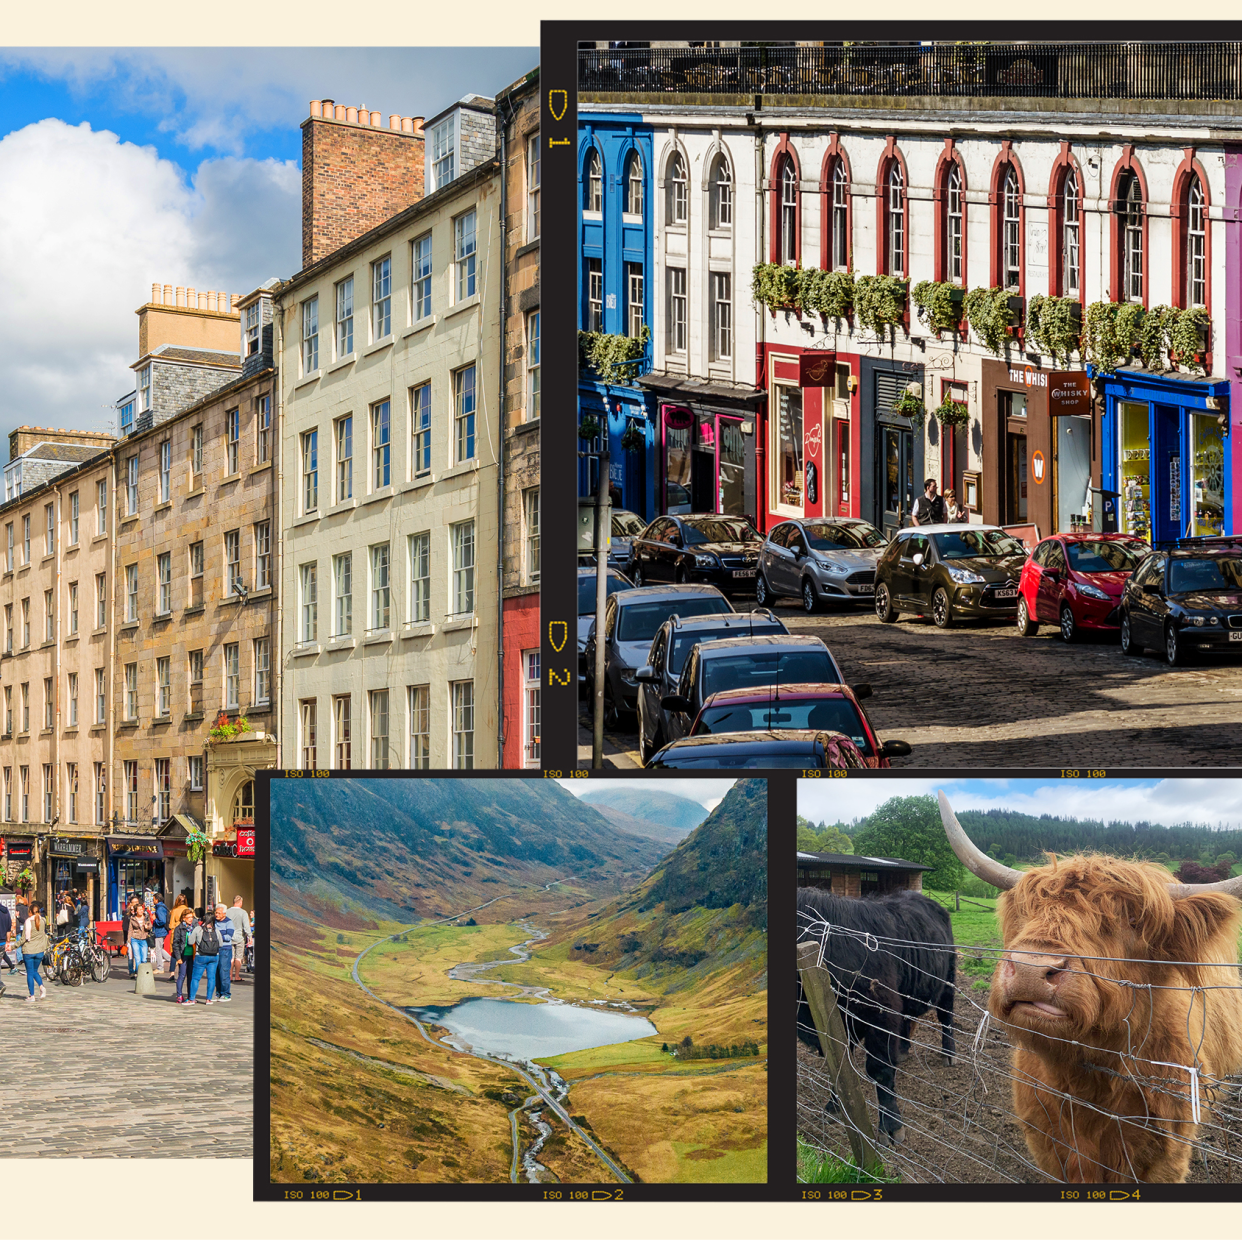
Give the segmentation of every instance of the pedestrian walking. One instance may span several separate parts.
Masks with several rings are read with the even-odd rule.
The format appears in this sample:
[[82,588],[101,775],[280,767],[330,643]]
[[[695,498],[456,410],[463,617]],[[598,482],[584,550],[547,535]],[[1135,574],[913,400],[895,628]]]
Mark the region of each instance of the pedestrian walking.
[[234,926],[233,939],[232,976],[233,981],[241,981],[246,946],[252,937],[252,922],[243,906],[243,898],[239,895],[235,897],[233,906],[227,912],[227,916]]
[[951,523],[968,522],[968,511],[959,504],[954,489],[946,489],[943,495],[943,499],[945,507],[945,521]]
[[151,931],[148,943],[152,953],[153,969],[156,974],[169,967],[169,957],[165,942],[169,931],[169,911],[162,899],[161,893],[157,891],[154,894],[154,901]]
[[221,944],[217,967],[216,999],[221,1002],[231,1002],[231,988],[233,953],[233,944],[235,933],[235,926],[228,916],[226,906],[221,902],[214,908],[214,924],[219,934]]
[[140,901],[135,897],[131,903],[128,928],[128,938],[130,977],[136,977],[138,964],[147,962],[149,928],[146,913]]
[[29,893],[18,893],[14,916],[14,940],[16,948],[16,962],[20,965],[23,959],[21,944],[24,925],[29,913]]
[[191,912],[186,899],[184,895],[178,895],[169,916],[169,933],[166,939],[166,946],[170,954],[169,975],[170,981],[175,977],[180,959],[173,947],[172,942],[176,929]]
[[27,977],[29,993],[28,1000],[35,1001],[35,986],[39,986],[39,999],[46,999],[46,991],[44,982],[39,973],[44,956],[50,947],[46,922],[42,915],[40,903],[35,901],[30,903],[30,913],[24,922],[22,944],[23,956]]
[[13,923],[12,916],[7,905],[0,901],[0,966],[7,965],[9,970],[9,974],[15,973],[16,967],[9,955],[9,949],[13,936]]
[[194,963],[188,999],[190,1003],[196,1003],[199,981],[206,977],[205,1005],[212,1005],[221,945],[219,932],[215,925],[215,910],[207,910],[201,923],[196,923],[189,937],[194,946]]
[[76,909],[77,924],[80,933],[84,933],[89,930],[90,920],[90,903],[86,891],[81,891]]
[[937,485],[935,479],[927,478],[924,484],[924,493],[914,504],[911,515],[912,525],[923,526],[945,522],[945,505],[943,499],[937,495]]
[[172,933],[172,955],[176,970],[176,1004],[191,1003],[192,998],[188,995],[195,954],[195,946],[191,938],[196,926],[196,921],[192,912],[188,906],[181,906],[181,915],[177,920]]

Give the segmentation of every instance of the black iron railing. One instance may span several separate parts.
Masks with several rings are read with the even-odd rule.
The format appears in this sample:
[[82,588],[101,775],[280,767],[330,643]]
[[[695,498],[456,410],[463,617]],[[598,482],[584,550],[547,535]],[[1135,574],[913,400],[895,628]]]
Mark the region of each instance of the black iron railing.
[[579,51],[579,89],[584,92],[764,95],[972,96],[1038,97],[1071,99],[1234,100],[1242,99],[1242,41],[1190,43],[1021,43],[759,47],[583,49]]

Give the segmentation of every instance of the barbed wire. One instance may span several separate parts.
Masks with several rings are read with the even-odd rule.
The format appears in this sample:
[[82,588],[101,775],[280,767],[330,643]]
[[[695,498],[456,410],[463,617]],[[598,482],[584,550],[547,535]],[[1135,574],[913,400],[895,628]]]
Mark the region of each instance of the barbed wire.
[[[1242,1073],[1210,1075],[1201,1060],[1209,1028],[1208,992],[1242,992],[1242,971],[1236,963],[1191,963],[1081,955],[1086,960],[1111,962],[1119,967],[1207,968],[1221,973],[1220,982],[1158,984],[1077,970],[1070,972],[1128,989],[1129,1011],[1118,1020],[1123,1039],[1117,1048],[1041,1033],[1042,1038],[1072,1047],[1078,1068],[1130,1086],[1131,1110],[1120,1112],[1049,1085],[1014,1065],[1012,1032],[1027,1029],[994,1017],[972,994],[977,982],[963,967],[963,955],[980,963],[1012,952],[993,945],[950,945],[880,936],[820,920],[802,922],[798,939],[820,942],[819,964],[833,971],[836,1000],[855,1042],[848,1051],[849,1061],[865,1085],[868,1079],[860,1044],[870,1032],[908,1041],[908,1054],[896,1065],[893,1099],[903,1141],[881,1151],[888,1172],[910,1182],[1040,1182],[1069,1180],[1067,1165],[1078,1151],[1078,1132],[1090,1117],[1097,1133],[1102,1121],[1116,1127],[1115,1160],[1093,1148],[1092,1165],[1120,1181],[1140,1181],[1130,1156],[1135,1142],[1149,1133],[1170,1149],[1185,1148],[1191,1157],[1189,1181],[1242,1182]],[[959,1048],[954,1066],[945,1068],[940,1020],[927,998],[886,985],[902,1007],[908,1003],[925,1016],[911,1020],[908,1033],[871,1015],[885,1008],[873,999],[860,1003],[850,986],[875,975],[868,964],[845,971],[826,958],[830,936],[849,936],[861,941],[876,964],[888,957],[912,973],[937,978],[913,963],[903,949],[954,951],[958,954],[950,1031]],[[822,1059],[800,1048],[797,1116],[800,1139],[810,1148],[852,1169],[851,1119],[835,1099],[831,1078]],[[1167,1011],[1173,991],[1185,993],[1187,1064],[1164,1059],[1152,1044],[1157,992],[1160,1009]],[[1061,1177],[1050,1176],[1033,1159],[1025,1138],[1027,1131],[1060,1149]],[[1013,1097],[1015,1087],[1039,1102],[1045,1122],[1017,1118]],[[867,1107],[876,1133],[883,1115],[873,1091],[866,1091]],[[818,1032],[800,1025],[800,1032],[818,1047]]]

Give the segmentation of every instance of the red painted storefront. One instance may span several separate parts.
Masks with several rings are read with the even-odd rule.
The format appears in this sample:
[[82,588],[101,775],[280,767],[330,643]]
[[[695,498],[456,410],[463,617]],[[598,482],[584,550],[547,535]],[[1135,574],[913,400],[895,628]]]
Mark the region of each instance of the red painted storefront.
[[[503,601],[502,623],[504,646],[503,724],[504,730],[503,766],[507,769],[539,766],[538,749],[531,750],[531,732],[537,738],[540,635],[540,597],[538,591],[508,598]],[[528,697],[534,689],[534,716]]]

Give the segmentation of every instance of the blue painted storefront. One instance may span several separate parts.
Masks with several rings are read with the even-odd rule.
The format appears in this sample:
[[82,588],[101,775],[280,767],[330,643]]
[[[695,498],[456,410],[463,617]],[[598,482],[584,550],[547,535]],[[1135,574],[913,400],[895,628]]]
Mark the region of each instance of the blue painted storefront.
[[1123,369],[1104,375],[1089,367],[1088,371],[1101,387],[1105,402],[1101,431],[1101,471],[1103,488],[1120,493],[1118,530],[1139,534],[1150,541],[1164,543],[1187,537],[1237,532],[1232,475],[1226,437],[1230,383],[1226,380]]
[[[637,114],[593,114],[579,110],[578,221],[578,248],[579,328],[589,328],[589,260],[599,260],[602,278],[602,330],[612,335],[627,331],[627,264],[640,266],[643,279],[643,322],[650,325],[653,272],[652,229],[653,192],[651,131]],[[584,370],[579,379],[579,421],[589,413],[607,430],[610,458],[610,481],[614,506],[634,511],[647,520],[656,515],[655,430],[647,393],[635,386],[614,384],[605,386]],[[599,154],[602,177],[602,209],[597,218],[581,209],[586,200],[588,155],[593,150]],[[632,152],[637,152],[643,172],[642,214],[638,218],[625,213],[627,171]],[[593,495],[598,481],[598,456],[579,457],[578,495]],[[644,448],[624,451],[620,442],[629,425],[638,428],[644,436]],[[650,369],[650,347],[633,368],[634,376]],[[579,448],[596,454],[603,448],[599,439],[591,443],[579,442]]]

